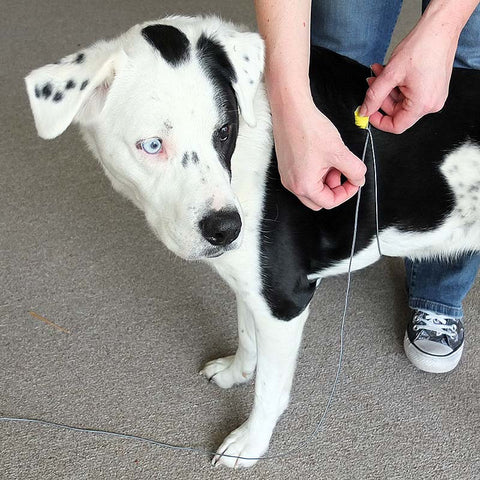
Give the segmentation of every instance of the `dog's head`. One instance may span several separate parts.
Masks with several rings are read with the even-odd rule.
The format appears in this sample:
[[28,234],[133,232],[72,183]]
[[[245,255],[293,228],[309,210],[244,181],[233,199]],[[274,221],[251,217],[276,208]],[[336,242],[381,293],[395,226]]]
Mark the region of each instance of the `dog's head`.
[[263,43],[257,34],[238,31],[233,25],[212,17],[203,18],[169,17],[159,21],[135,26],[118,39],[100,42],[88,48],[31,72],[26,79],[27,90],[39,135],[44,138],[58,137],[72,122],[80,124],[86,141],[103,166],[114,187],[143,210],[150,225],[158,236],[174,253],[189,259],[213,257],[239,245],[242,222],[240,208],[230,185],[231,164],[239,129],[255,124],[253,100],[262,74],[264,50]]

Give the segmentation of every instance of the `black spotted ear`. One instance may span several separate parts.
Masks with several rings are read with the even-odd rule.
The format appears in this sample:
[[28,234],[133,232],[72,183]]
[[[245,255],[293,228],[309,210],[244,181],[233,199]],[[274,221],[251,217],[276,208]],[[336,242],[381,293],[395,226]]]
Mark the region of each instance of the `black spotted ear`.
[[108,86],[113,80],[116,62],[120,52],[115,41],[109,42],[100,42],[78,53],[66,57],[55,64],[50,64],[33,71],[25,78],[27,91],[37,130],[40,137],[47,139],[55,138],[65,131],[74,120],[86,123],[94,118],[101,110],[105,102]]
[[254,108],[254,98],[263,73],[264,65],[264,43],[261,37],[256,33],[235,31],[221,36],[221,41],[235,70],[236,77],[232,84],[234,90],[236,94],[242,116],[249,126],[254,127],[256,123]]

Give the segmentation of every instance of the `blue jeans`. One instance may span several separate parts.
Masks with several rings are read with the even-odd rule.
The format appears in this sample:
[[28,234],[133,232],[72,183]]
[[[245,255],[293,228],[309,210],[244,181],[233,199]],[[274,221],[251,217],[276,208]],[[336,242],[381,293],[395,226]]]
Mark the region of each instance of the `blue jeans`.
[[[377,1],[353,0],[312,0],[312,44],[322,46],[354,59],[367,66],[383,62],[402,4],[402,0]],[[474,282],[480,263],[480,253],[462,255],[456,259],[439,261],[413,261],[409,259],[405,260],[410,307],[457,318],[463,317],[462,302]],[[459,42],[454,65],[458,67],[480,69],[480,6],[478,6],[462,32]],[[429,4],[428,0],[422,0],[422,11]]]

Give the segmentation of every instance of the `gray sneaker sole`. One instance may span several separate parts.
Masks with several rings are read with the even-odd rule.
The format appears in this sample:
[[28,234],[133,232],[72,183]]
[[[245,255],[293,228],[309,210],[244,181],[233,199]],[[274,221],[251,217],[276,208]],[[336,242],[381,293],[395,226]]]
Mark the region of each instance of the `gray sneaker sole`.
[[463,343],[459,349],[446,356],[436,356],[425,353],[421,351],[411,343],[407,334],[405,334],[404,341],[404,349],[407,357],[413,365],[423,371],[431,373],[446,373],[454,369],[458,364],[462,356],[464,344]]

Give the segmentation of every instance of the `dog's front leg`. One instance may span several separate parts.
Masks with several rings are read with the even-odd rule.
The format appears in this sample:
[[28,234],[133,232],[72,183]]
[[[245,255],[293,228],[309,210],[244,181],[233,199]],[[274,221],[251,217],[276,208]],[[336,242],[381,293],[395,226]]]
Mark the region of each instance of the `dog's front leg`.
[[[255,384],[255,397],[253,409],[248,420],[230,434],[226,438],[217,451],[212,463],[216,465],[222,464],[231,467],[247,467],[256,463],[255,459],[264,454],[267,448],[276,423],[288,404],[298,350],[300,345],[303,327],[308,314],[308,309],[294,319],[287,321],[283,321],[270,317],[255,317],[255,325],[257,348],[257,372]],[[235,456],[244,458],[234,458]]]
[[222,388],[229,388],[236,384],[244,383],[251,379],[255,370],[257,359],[257,353],[255,333],[255,327],[252,313],[246,303],[237,294],[238,335],[239,342],[236,354],[218,359],[208,362],[200,373],[202,374]]

